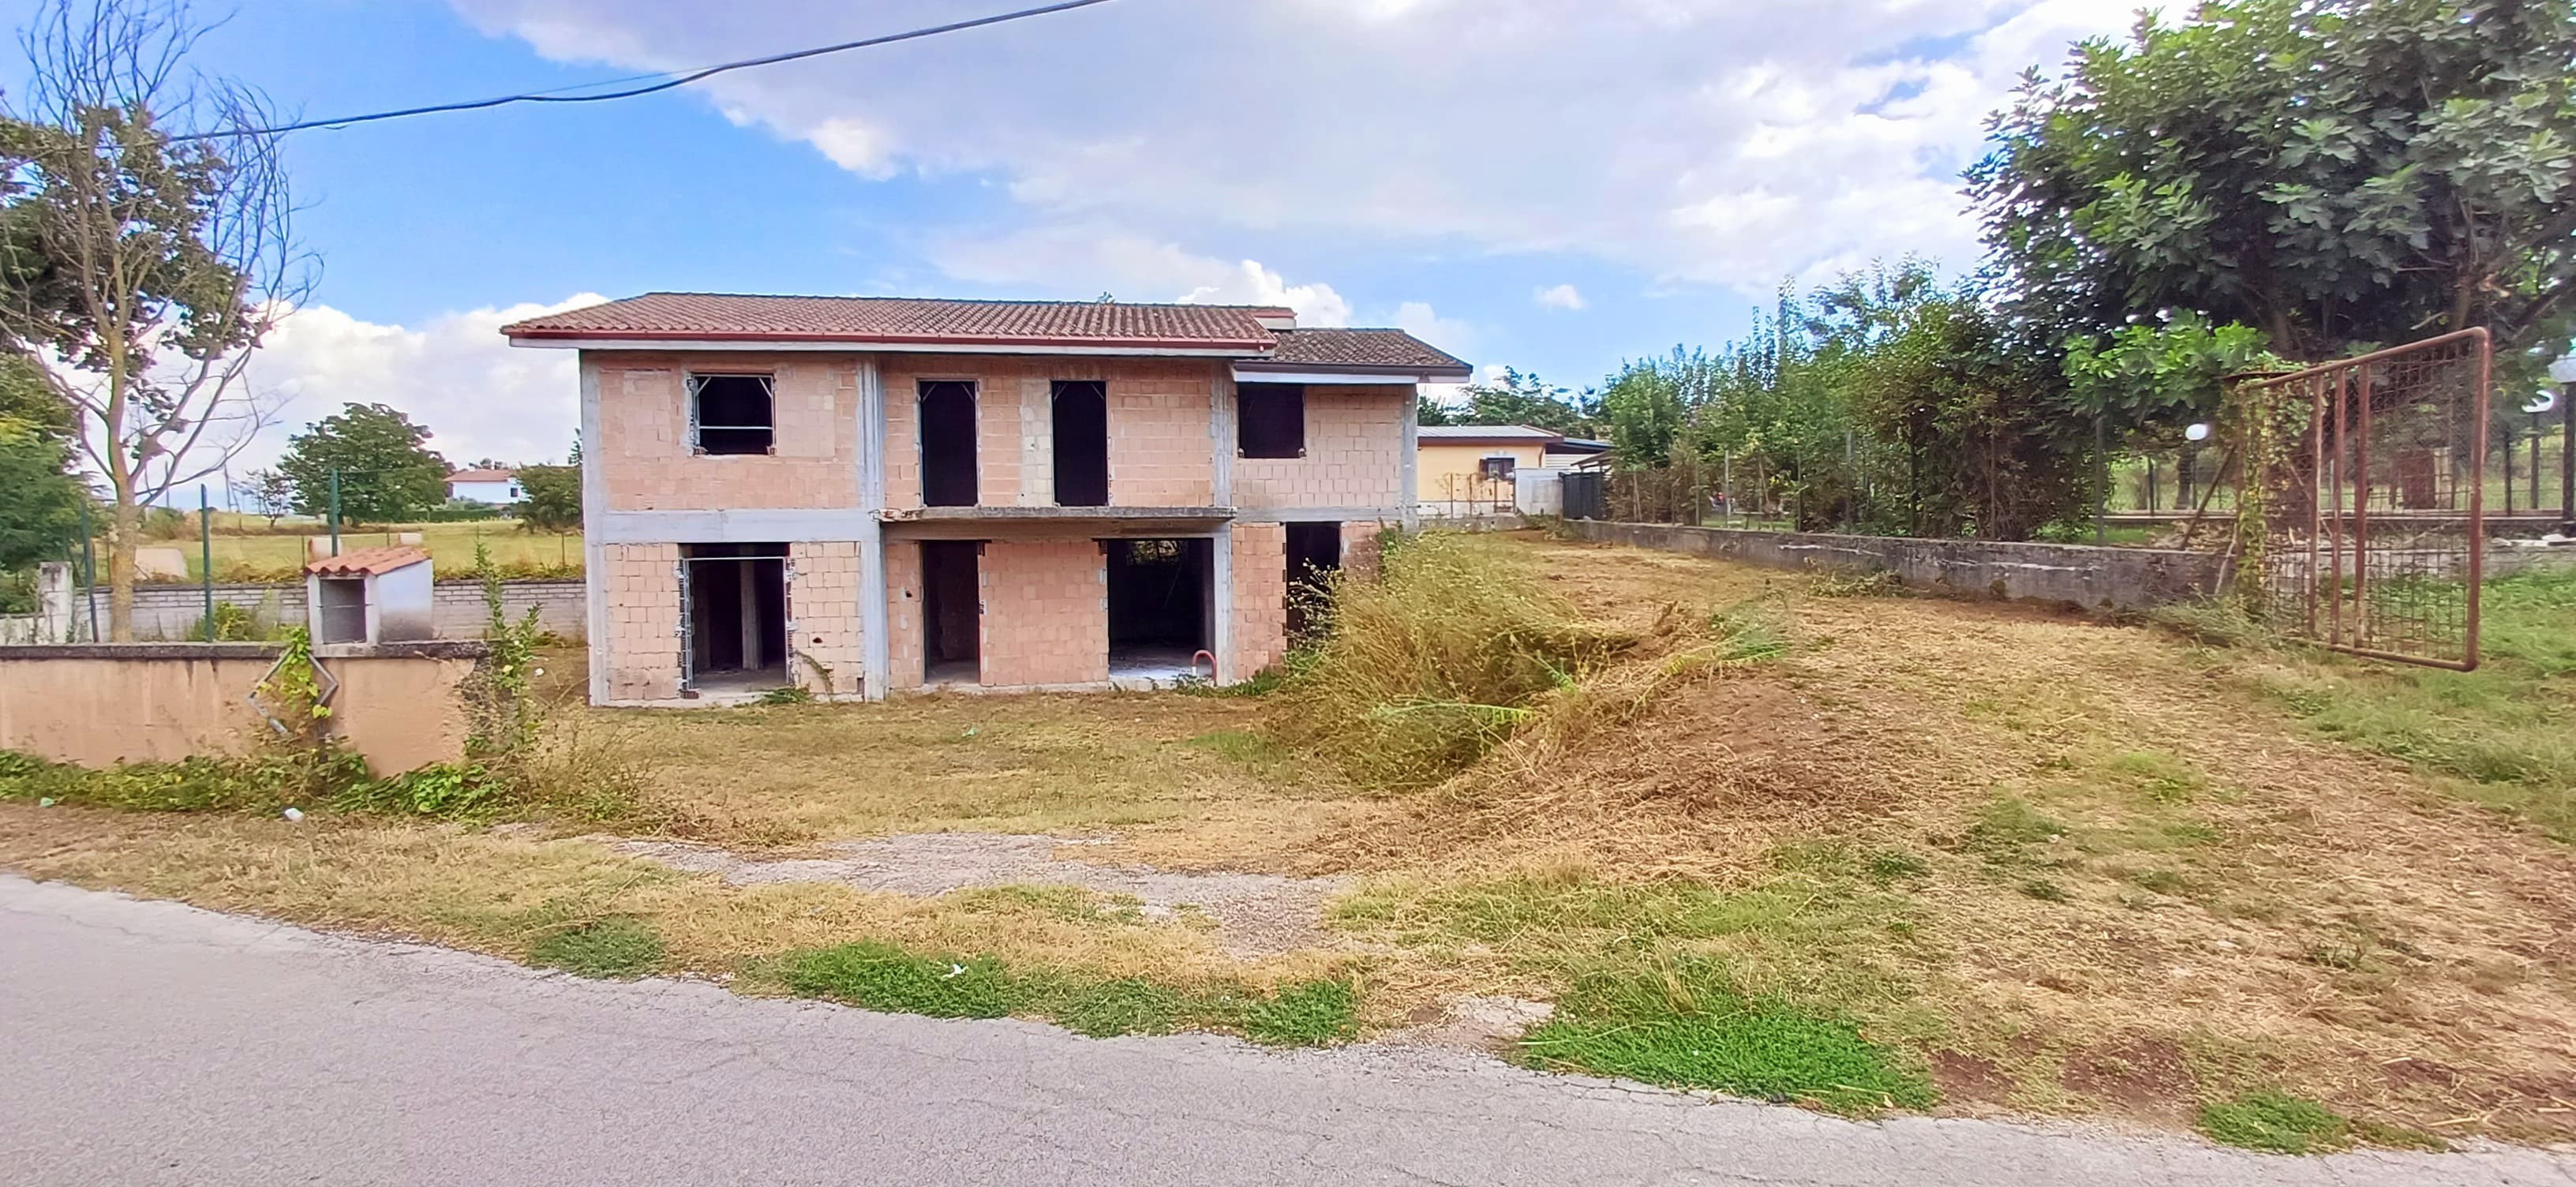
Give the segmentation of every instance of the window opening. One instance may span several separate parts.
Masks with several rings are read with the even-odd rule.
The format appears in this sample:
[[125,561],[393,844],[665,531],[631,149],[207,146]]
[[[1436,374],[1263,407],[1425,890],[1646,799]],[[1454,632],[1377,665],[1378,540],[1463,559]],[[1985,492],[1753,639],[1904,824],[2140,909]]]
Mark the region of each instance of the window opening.
[[924,381],[919,385],[920,441],[922,460],[922,495],[925,506],[974,506],[978,503],[975,384],[964,381]]
[[1097,381],[1055,381],[1052,392],[1054,497],[1057,505],[1071,507],[1107,506],[1109,502],[1108,431],[1105,383]]
[[772,376],[752,374],[693,374],[688,377],[693,452],[705,455],[768,454],[774,452],[774,389]]
[[1304,456],[1305,437],[1304,386],[1291,384],[1238,384],[1237,391],[1239,455],[1248,458],[1294,458]]

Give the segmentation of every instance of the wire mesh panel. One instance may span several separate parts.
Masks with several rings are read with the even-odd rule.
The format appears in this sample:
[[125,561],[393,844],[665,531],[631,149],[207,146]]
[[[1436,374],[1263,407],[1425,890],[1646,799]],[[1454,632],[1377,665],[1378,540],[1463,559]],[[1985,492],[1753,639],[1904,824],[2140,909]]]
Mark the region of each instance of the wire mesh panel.
[[2465,670],[2478,663],[2479,585],[2482,577],[2491,348],[2486,330],[2471,329],[2290,374],[2252,381],[2238,388],[2234,431],[2240,453],[2251,460],[2238,514],[2250,537],[2245,573],[2258,583],[2255,606],[2275,626],[2340,651]]

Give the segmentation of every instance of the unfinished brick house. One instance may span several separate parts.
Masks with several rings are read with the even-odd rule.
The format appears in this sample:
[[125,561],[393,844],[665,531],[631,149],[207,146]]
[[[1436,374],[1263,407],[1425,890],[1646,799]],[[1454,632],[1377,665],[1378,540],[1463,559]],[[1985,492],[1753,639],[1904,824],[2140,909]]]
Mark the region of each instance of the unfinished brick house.
[[514,345],[579,350],[592,700],[604,704],[726,703],[790,683],[823,697],[872,699],[920,688],[1078,689],[1163,683],[1192,673],[1246,679],[1285,654],[1297,586],[1344,563],[1365,563],[1378,531],[1413,519],[1416,384],[1466,379],[1466,364],[1395,329],[1298,329],[1291,311],[1269,307],[653,294],[518,322],[503,329]]

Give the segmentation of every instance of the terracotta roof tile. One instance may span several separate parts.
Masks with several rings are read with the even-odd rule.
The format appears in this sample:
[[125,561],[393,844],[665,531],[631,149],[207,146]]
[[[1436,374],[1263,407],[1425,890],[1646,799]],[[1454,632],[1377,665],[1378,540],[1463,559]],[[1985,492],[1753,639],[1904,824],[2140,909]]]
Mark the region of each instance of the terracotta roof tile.
[[446,481],[451,483],[466,482],[492,482],[509,481],[515,477],[515,470],[503,468],[475,468],[456,471],[447,476]]
[[304,568],[307,573],[329,576],[352,576],[384,573],[430,560],[430,555],[421,548],[410,546],[386,546],[352,551],[308,563]]
[[780,296],[659,292],[524,320],[502,328],[512,338],[711,338],[1021,345],[1047,346],[1088,345],[1266,351],[1274,339],[1261,321],[1292,316],[1288,310],[1253,306],[1103,302],[974,301],[912,298]]
[[1275,332],[1279,346],[1267,361],[1276,364],[1294,363],[1315,366],[1352,366],[1419,369],[1425,371],[1452,372],[1460,379],[1467,378],[1468,364],[1424,343],[1400,329],[1366,328],[1302,328]]

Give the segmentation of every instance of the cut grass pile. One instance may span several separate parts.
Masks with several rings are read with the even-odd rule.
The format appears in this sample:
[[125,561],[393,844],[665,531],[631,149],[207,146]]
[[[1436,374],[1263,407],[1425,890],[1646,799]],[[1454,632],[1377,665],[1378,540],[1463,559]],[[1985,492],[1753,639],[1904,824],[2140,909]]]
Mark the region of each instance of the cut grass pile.
[[787,954],[767,974],[790,992],[870,1009],[946,1018],[1040,1017],[1091,1037],[1137,1034],[1167,1034],[1189,1030],[1235,1033],[1265,1045],[1325,1045],[1355,1036],[1357,997],[1346,983],[1328,980],[1301,981],[1266,996],[1234,983],[1182,988],[1135,976],[1101,977],[1062,969],[1014,966],[993,956],[925,953],[881,941],[863,941]]

